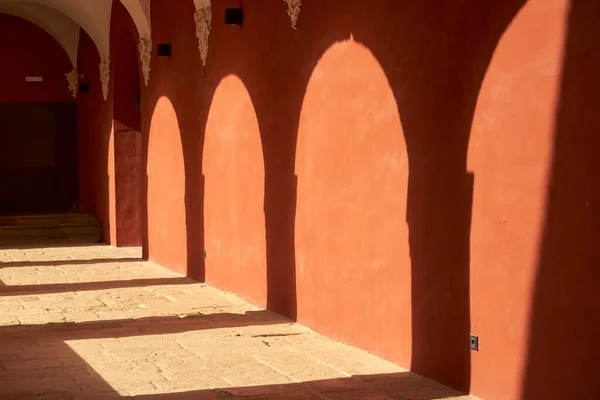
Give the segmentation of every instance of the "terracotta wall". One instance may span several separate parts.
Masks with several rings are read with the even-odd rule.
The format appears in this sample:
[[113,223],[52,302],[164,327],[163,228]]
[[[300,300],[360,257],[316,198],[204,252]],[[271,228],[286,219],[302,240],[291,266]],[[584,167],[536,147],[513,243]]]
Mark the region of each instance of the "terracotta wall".
[[[153,43],[172,43],[173,57],[152,59],[152,78],[142,97],[142,149],[145,181],[142,186],[143,241],[147,257],[177,271],[237,293],[337,339],[356,345],[439,381],[484,398],[509,399],[598,398],[600,387],[592,375],[600,350],[596,340],[600,327],[598,238],[599,164],[593,152],[597,147],[598,69],[597,2],[582,0],[514,0],[492,3],[476,0],[459,2],[337,1],[305,0],[299,30],[292,30],[283,1],[244,2],[245,22],[241,28],[223,25],[224,7],[239,6],[239,1],[225,0],[213,4],[214,21],[207,67],[202,69],[195,35],[193,1],[181,1],[181,8],[166,0],[152,0]],[[479,352],[469,350],[469,333],[480,336]]]

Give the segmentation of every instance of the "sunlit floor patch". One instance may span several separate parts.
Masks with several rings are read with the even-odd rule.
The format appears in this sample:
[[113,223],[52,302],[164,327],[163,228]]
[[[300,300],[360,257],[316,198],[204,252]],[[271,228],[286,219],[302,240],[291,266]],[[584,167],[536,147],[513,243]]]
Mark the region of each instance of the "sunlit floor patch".
[[90,247],[14,250],[0,250],[0,399],[102,399],[135,398],[151,400],[218,399],[367,399],[378,400],[401,399],[448,399],[458,395],[451,390],[419,377],[363,351],[332,341],[278,315],[255,307],[233,295],[180,276],[154,264],[140,261],[138,250],[94,246]]

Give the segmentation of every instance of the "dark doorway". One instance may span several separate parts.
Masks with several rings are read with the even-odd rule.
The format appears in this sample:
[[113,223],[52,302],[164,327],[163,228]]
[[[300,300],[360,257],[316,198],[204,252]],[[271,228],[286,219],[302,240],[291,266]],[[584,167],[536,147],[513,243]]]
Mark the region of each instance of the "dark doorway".
[[0,214],[55,212],[69,211],[78,201],[78,157],[76,107],[74,102],[66,103],[0,103]]

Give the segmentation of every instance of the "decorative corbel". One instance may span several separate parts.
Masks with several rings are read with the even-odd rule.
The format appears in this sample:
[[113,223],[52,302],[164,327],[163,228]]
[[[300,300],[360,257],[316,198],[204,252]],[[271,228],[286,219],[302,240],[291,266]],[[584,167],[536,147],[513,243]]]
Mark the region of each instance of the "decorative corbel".
[[99,67],[100,69],[100,78],[102,86],[102,91],[105,102],[108,98],[110,79],[110,58],[105,58],[107,59],[102,60]]
[[205,67],[207,59],[209,46],[209,39],[211,31],[212,17],[212,13],[211,6],[210,2],[207,4],[203,5],[198,8],[194,16],[195,17],[196,35],[198,39],[198,44],[203,66]]
[[146,38],[140,37],[138,47],[142,69],[142,73],[144,78],[145,85],[148,86],[149,81],[150,77],[151,67],[152,40],[151,38]]
[[303,4],[302,0],[282,0],[287,3],[288,7],[288,14],[291,20],[291,22],[292,28],[296,30],[298,26],[300,12]]
[[77,97],[79,85],[78,86],[79,80],[79,76],[78,71],[75,67],[72,71],[66,74],[65,75],[69,86],[69,90],[72,94],[73,98]]

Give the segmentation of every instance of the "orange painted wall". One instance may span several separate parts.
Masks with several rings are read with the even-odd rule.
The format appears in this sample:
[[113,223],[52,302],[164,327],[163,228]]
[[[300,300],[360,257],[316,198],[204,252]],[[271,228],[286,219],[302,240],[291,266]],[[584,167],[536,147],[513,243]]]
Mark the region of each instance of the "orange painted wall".
[[242,81],[234,75],[223,78],[216,90],[210,108],[206,128],[202,170],[205,184],[204,214],[207,257],[206,266],[206,282],[221,288],[240,294],[260,306],[265,306],[267,287],[266,264],[265,218],[263,206],[264,198],[264,164],[259,126],[251,99]]
[[[305,0],[298,31],[292,29],[282,1],[244,2],[245,22],[241,28],[223,25],[223,8],[239,6],[239,1],[225,0],[213,3],[213,23],[207,67],[202,69],[195,35],[192,0],[173,8],[170,0],[152,0],[153,43],[172,43],[173,57],[152,59],[152,77],[142,103],[142,144],[146,181],[142,190],[148,218],[142,234],[147,257],[177,271],[237,293],[335,338],[369,350],[433,379],[484,398],[505,399],[599,398],[593,363],[600,355],[597,339],[600,329],[598,229],[599,165],[593,149],[598,149],[598,61],[597,2],[582,0],[534,0],[439,2]],[[480,352],[472,352],[468,345],[469,333],[480,336]]]
[[194,12],[193,2],[181,1],[181,7],[173,7],[171,2],[152,2],[152,39],[155,46],[159,43],[172,43],[173,55],[169,58],[158,58],[155,50],[152,61],[152,75],[142,107],[142,119],[143,148],[146,183],[143,194],[148,212],[147,226],[144,230],[145,256],[169,268],[200,280],[204,279],[202,200],[203,185],[200,172],[201,158],[201,112],[198,97],[202,74],[197,63],[199,56],[193,16]]
[[[471,330],[481,336],[481,351],[471,355],[473,391],[485,398],[512,398],[524,381],[529,340],[533,296],[543,240],[553,156],[554,156],[555,116],[560,99],[569,1],[531,1],[522,8],[504,34],[495,52],[483,83],[472,127],[468,156],[468,168],[475,176],[471,237]],[[540,385],[534,398],[555,398]],[[575,392],[563,396],[572,397]]]
[[397,345],[411,341],[411,278],[407,223],[405,217],[407,202],[406,191],[409,173],[407,152],[397,104],[383,69],[369,50],[352,38],[335,44],[326,51],[317,64],[308,83],[300,117],[296,158],[296,171],[298,186],[295,234],[298,320],[321,329],[326,334],[369,347],[372,351],[408,363],[410,359],[410,347]]
[[147,194],[148,208],[148,247],[150,260],[184,274],[187,270],[186,230],[185,207],[185,171],[181,141],[176,112],[168,98],[164,97],[159,99],[155,107],[150,127],[149,138],[147,168],[148,190]]

